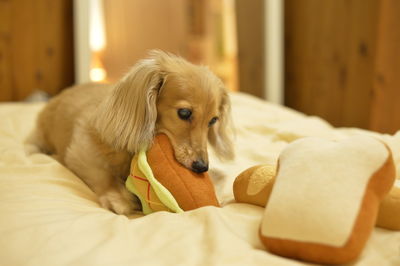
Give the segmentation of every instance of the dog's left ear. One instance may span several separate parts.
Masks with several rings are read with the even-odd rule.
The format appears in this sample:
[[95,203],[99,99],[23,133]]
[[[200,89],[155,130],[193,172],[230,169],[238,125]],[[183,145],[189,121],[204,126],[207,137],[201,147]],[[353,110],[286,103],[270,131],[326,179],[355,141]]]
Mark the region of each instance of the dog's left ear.
[[214,126],[210,128],[208,135],[208,139],[211,145],[214,149],[217,155],[222,159],[226,159],[230,160],[234,158],[234,151],[232,139],[233,137],[233,130],[231,116],[231,106],[229,96],[225,88],[223,88],[222,99],[219,108],[219,120]]
[[115,86],[110,93],[109,97],[105,101],[99,105],[95,120],[95,126],[103,140],[118,149],[135,153],[142,149],[146,149],[150,145],[153,140],[157,115],[156,104],[157,98],[167,75],[161,70],[160,59],[165,55],[160,52],[155,52],[150,54],[150,58],[139,61]]

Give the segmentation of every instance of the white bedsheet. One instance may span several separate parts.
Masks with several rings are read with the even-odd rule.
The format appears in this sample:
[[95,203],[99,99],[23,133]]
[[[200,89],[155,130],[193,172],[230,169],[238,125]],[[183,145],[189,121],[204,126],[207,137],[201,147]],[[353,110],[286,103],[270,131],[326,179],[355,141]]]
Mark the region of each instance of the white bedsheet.
[[[83,182],[66,168],[50,157],[42,154],[27,155],[26,150],[32,148],[22,143],[34,125],[35,117],[44,104],[0,104],[0,265],[8,266],[21,265],[179,265],[304,265],[298,261],[280,257],[266,252],[258,238],[258,229],[263,209],[252,205],[234,203],[232,191],[233,180],[240,172],[256,164],[274,162],[287,143],[303,136],[319,136],[331,138],[339,138],[356,134],[372,134],[386,141],[392,149],[397,166],[400,166],[400,133],[393,136],[376,134],[356,129],[335,129],[321,119],[310,117],[280,106],[273,105],[244,94],[232,94],[233,116],[236,127],[236,159],[231,162],[219,162],[212,153],[210,157],[212,171],[223,208],[208,207],[181,214],[176,214],[161,212],[143,217],[139,216],[132,218],[116,215],[99,207],[94,194]],[[376,228],[373,233],[362,255],[354,265],[400,265],[400,233]]]

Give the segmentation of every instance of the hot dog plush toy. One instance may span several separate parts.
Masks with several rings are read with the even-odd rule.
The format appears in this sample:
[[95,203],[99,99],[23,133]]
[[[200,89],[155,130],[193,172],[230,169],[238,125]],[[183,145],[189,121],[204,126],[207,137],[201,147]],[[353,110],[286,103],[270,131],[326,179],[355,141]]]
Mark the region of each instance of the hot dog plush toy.
[[184,167],[175,159],[173,149],[168,138],[164,133],[156,136],[152,147],[147,151],[141,151],[132,159],[130,174],[126,181],[126,186],[128,190],[136,195],[141,201],[143,213],[148,214],[157,211],[168,211],[177,213],[194,209],[205,206],[219,206],[213,185],[207,172],[199,174],[191,171]]
[[256,166],[245,171],[236,178],[233,189],[235,198],[238,202],[252,203],[261,206],[266,206],[259,233],[262,242],[271,253],[316,263],[336,264],[347,263],[356,259],[363,249],[375,224],[392,229],[400,229],[400,218],[398,214],[400,210],[400,188],[393,187],[395,176],[395,168],[390,149],[385,144],[371,137],[358,136],[338,141],[334,141],[316,138],[304,138],[289,144],[280,155],[277,166],[269,165]]

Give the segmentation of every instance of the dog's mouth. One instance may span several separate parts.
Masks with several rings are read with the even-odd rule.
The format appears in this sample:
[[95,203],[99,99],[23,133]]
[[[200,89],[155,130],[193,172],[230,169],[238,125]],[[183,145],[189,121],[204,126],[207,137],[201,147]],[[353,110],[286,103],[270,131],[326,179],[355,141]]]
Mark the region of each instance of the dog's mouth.
[[188,158],[185,156],[179,157],[181,156],[176,156],[176,160],[183,166],[192,172],[200,174],[208,171],[209,167],[209,166],[208,162],[202,159],[198,159],[193,161]]
[[178,158],[177,158],[176,159],[182,166],[195,173],[196,173],[200,174],[208,171],[209,169],[209,167],[208,162],[207,162],[202,159],[200,159],[192,161],[190,159],[186,158],[185,157],[182,161]]
[[176,143],[169,132],[165,130],[159,130],[158,133],[162,133],[168,136],[172,145],[175,159],[184,167],[191,171],[195,173],[203,173],[208,171],[209,167],[208,160],[201,157],[204,157],[204,153],[201,154],[194,152],[193,148],[187,145],[177,144]]
[[191,170],[196,173],[200,173],[207,172],[208,170],[208,163],[204,162],[204,160],[200,159],[201,160],[197,160],[192,163],[191,167],[190,171]]

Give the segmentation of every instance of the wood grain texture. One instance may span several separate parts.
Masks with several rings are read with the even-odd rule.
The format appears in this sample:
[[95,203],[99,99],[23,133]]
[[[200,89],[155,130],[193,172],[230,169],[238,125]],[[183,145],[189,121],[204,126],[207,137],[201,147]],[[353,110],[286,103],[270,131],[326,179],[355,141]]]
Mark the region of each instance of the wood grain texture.
[[35,1],[25,0],[3,0],[0,4],[0,20],[1,24],[0,35],[0,82],[2,86],[0,92],[0,100],[7,101],[24,99],[34,91],[41,90],[54,94],[73,83],[73,51],[72,28],[72,0],[39,0]]
[[327,120],[336,126],[352,126],[364,128],[368,128],[370,117],[370,107],[372,99],[374,66],[376,50],[376,42],[378,19],[379,2],[375,0],[301,0],[286,0],[285,6],[285,103],[289,106],[310,115],[317,115]]
[[0,1],[0,101],[12,99],[12,93],[11,70],[9,66],[11,58],[11,49],[10,45],[11,31],[10,20],[11,22],[11,15],[10,8],[11,10],[11,5],[10,1]]
[[400,12],[400,1],[394,0],[386,0],[381,2],[378,40],[376,62],[373,97],[371,108],[371,115],[370,128],[378,132],[393,133],[400,129],[400,41],[400,22],[399,18]]
[[237,0],[236,3],[237,31],[238,44],[239,80],[239,91],[246,92],[261,97],[265,97],[264,93],[265,71],[264,54],[265,50],[264,33],[264,0],[254,0],[250,1],[242,0]]

